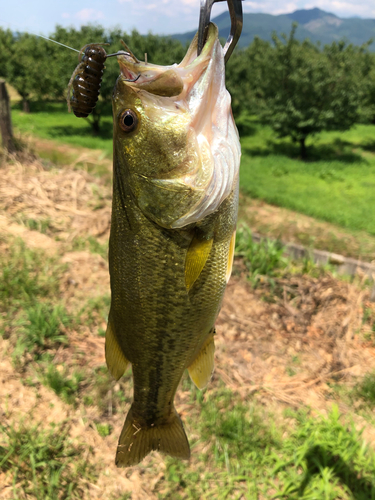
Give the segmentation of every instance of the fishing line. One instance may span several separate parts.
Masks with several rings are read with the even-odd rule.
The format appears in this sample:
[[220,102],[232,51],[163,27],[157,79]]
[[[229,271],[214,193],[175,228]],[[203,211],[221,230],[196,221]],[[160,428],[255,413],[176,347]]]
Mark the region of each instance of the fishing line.
[[49,38],[42,35],[39,35],[35,33],[31,32],[26,32],[28,33],[45,39],[52,42],[69,49],[78,53],[80,53],[80,51],[64,44],[57,41]]
[[[29,31],[23,31],[23,30],[18,33],[21,33],[30,34],[35,36],[40,37],[47,40],[64,47],[69,49],[78,53],[80,53],[80,51],[64,44],[57,41],[49,38],[45,36]],[[11,25],[16,26],[15,24],[11,23]]]

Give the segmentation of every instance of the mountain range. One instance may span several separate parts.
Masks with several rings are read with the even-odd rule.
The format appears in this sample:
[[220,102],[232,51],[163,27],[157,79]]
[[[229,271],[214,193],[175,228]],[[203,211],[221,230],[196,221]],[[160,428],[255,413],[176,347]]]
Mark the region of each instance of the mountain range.
[[[344,40],[355,45],[361,45],[370,39],[374,38],[374,43],[369,49],[375,51],[375,19],[364,19],[356,17],[348,18],[341,18],[332,13],[326,12],[318,8],[297,10],[288,14],[276,15],[257,13],[245,13],[242,33],[239,43],[240,47],[248,46],[256,36],[265,40],[271,40],[272,33],[276,32],[279,36],[283,33],[289,35],[293,22],[297,22],[296,39],[303,40],[307,38],[314,42],[321,42],[321,44],[329,44],[335,41]],[[230,30],[230,20],[229,13],[225,12],[211,20],[219,27],[220,36],[226,39]],[[192,31],[171,36],[184,43],[190,41],[196,33]]]

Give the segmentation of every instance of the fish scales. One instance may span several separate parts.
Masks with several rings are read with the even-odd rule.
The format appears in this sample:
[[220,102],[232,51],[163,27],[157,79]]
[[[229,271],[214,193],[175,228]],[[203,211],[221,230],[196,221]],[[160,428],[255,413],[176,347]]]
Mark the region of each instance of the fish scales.
[[[193,381],[201,388],[209,381],[213,367],[214,324],[220,309],[232,262],[235,226],[237,217],[239,148],[238,137],[230,110],[230,97],[222,96],[223,86],[214,70],[223,71],[222,50],[217,37],[217,27],[210,25],[208,40],[200,56],[196,58],[196,38],[181,65],[164,68],[125,58],[119,58],[123,76],[119,78],[114,91],[114,164],[113,203],[109,255],[112,299],[106,338],[106,359],[111,373],[118,379],[123,373],[129,361],[132,366],[134,385],[134,399],[119,440],[116,461],[118,466],[133,466],[154,449],[176,457],[189,458],[189,445],[182,424],[172,402],[184,370],[188,368]],[[217,122],[217,132],[210,122],[214,107],[215,91],[220,94],[220,102],[230,124]],[[209,108],[208,124],[197,112],[205,89],[209,95],[206,104]],[[141,76],[138,81],[130,84],[126,82],[137,70]],[[223,151],[213,148],[215,141],[223,147]],[[228,143],[216,137],[220,131]],[[212,145],[209,151],[205,142]],[[205,136],[200,132],[206,127]]]

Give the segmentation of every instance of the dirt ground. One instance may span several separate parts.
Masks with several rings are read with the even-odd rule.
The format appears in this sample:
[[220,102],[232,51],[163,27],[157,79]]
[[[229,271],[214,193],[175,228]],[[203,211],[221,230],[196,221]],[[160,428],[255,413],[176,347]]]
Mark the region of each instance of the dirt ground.
[[[265,283],[254,290],[246,279],[241,261],[236,261],[234,274],[229,283],[217,324],[214,384],[221,380],[244,399],[256,398],[262,404],[280,408],[287,406],[312,408],[318,412],[326,412],[335,397],[332,382],[343,381],[352,386],[367,373],[375,369],[375,354],[371,318],[375,316],[375,305],[369,302],[369,294],[360,275],[353,283],[340,281],[327,274],[316,277],[305,275],[284,276],[277,279],[274,289]],[[7,237],[20,236],[29,247],[42,249],[68,265],[60,284],[62,296],[69,309],[76,310],[83,301],[110,293],[107,260],[94,252],[72,250],[71,243],[76,236],[93,236],[103,243],[109,238],[111,189],[86,172],[64,168],[45,168],[37,158],[10,158],[0,168],[0,232]],[[155,490],[165,471],[164,459],[155,453],[147,457],[141,465],[119,472],[114,465],[114,454],[124,416],[115,414],[105,419],[116,430],[107,437],[99,437],[94,424],[103,418],[99,409],[80,405],[76,408],[66,404],[48,388],[26,386],[10,362],[8,340],[0,340],[0,412],[3,422],[17,422],[27,417],[44,424],[69,420],[72,438],[85,443],[88,453],[100,470],[99,479],[89,486],[87,498],[113,498],[131,490],[133,500],[157,498]],[[70,349],[74,349],[82,363],[93,368],[104,364],[104,339],[88,328],[83,328],[79,336],[71,335],[69,348],[58,352],[54,361],[58,364],[69,363]],[[191,408],[190,393],[181,388],[176,398],[176,408],[183,418]],[[0,473],[0,499],[12,498],[12,476]],[[24,221],[28,218],[50,221],[46,233],[28,229]],[[364,434],[365,440],[375,446],[375,429],[367,425]],[[346,404],[340,403],[340,411],[347,412]],[[358,428],[363,426],[362,418],[357,416]]]

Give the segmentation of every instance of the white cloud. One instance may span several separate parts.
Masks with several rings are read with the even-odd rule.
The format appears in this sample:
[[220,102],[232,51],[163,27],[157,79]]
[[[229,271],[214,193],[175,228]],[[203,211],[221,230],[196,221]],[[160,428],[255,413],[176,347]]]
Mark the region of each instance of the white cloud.
[[63,13],[62,12],[61,17],[65,19],[69,19],[70,18],[70,14],[65,12],[66,13]]
[[313,2],[305,4],[304,8],[309,9],[309,8],[318,7],[325,11],[332,12],[339,16],[357,16],[366,17],[366,18],[375,16],[375,10],[373,1],[365,1],[360,3],[353,1],[330,0],[326,1],[322,0],[316,0]]
[[245,0],[243,3],[243,8],[244,12],[259,12],[276,15],[285,13],[289,13],[299,9],[311,9],[317,7],[327,12],[331,12],[339,16],[345,17],[350,16],[360,16],[366,18],[371,18],[375,17],[375,5],[374,0],[361,0],[361,3],[356,0],[296,0],[285,3],[283,3],[279,0]]
[[88,23],[100,20],[105,18],[103,12],[92,9],[86,8],[87,9],[83,9],[75,14],[75,17],[82,22],[87,23]]

